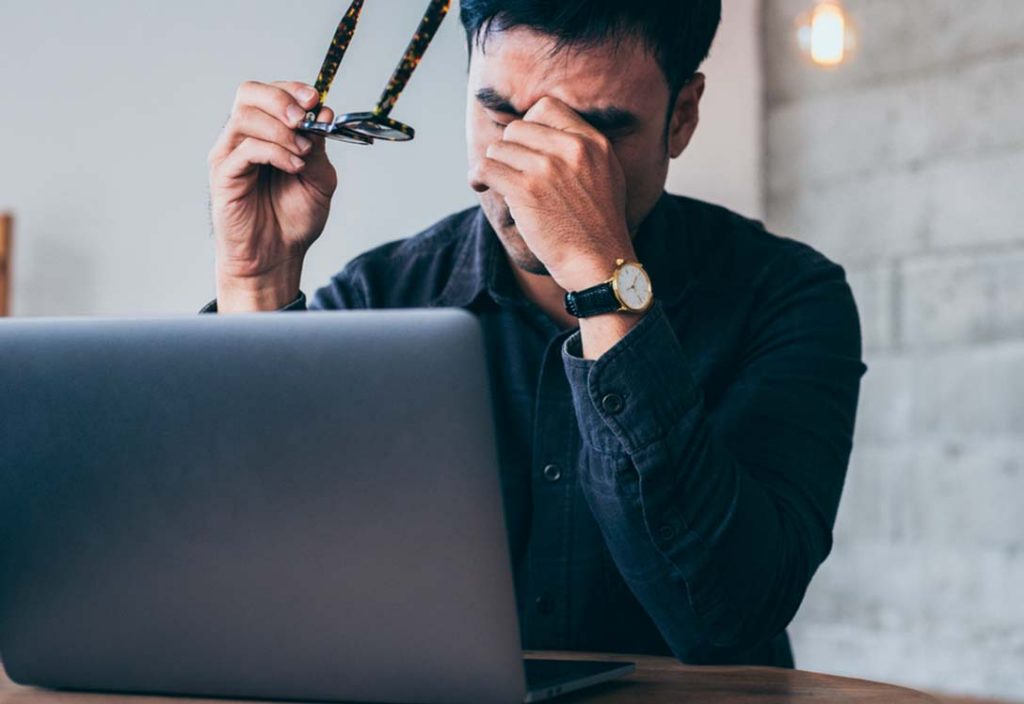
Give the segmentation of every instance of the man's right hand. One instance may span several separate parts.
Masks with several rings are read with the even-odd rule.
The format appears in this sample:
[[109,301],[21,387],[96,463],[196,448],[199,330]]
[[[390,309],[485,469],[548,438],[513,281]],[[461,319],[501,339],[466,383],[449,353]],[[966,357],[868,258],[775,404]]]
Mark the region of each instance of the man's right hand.
[[[224,312],[277,310],[297,297],[304,254],[324,229],[338,180],[335,169],[328,160],[323,139],[297,132],[295,128],[305,119],[306,112],[318,103],[318,95],[312,87],[298,82],[257,83],[249,81],[238,88],[231,117],[209,155],[212,218],[215,238],[218,310]],[[334,115],[326,107],[318,114],[318,121],[333,121]]]

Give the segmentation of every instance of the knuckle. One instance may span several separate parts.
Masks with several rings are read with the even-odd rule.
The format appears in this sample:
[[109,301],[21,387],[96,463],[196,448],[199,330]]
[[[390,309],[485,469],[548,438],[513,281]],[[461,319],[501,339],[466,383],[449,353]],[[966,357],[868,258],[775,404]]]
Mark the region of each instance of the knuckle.
[[569,143],[568,154],[571,163],[578,166],[586,162],[588,151],[586,142],[580,137],[573,137]]
[[296,101],[285,91],[275,87],[271,102],[271,103],[281,116],[285,116],[288,108],[292,105],[297,105]]
[[257,143],[252,137],[244,137],[239,143],[235,149],[235,152],[243,156],[247,157],[253,154],[256,150]]
[[243,104],[237,107],[233,112],[229,121],[229,125],[233,128],[237,130],[243,127],[250,121],[255,110],[251,105]]
[[225,139],[230,140],[246,135],[250,128],[253,109],[246,106],[239,106],[231,115],[225,126],[223,133]]
[[259,82],[251,80],[246,80],[241,83],[236,91],[235,98],[235,104],[236,106],[244,104],[254,92],[258,89],[261,84]]
[[267,139],[275,143],[283,145],[294,143],[297,134],[285,124],[279,120],[266,120],[267,126]]

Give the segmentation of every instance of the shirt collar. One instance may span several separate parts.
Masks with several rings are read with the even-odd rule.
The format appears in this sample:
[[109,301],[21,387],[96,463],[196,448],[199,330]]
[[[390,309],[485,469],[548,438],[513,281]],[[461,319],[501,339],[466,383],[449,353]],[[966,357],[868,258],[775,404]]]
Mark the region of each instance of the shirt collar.
[[453,270],[448,282],[432,303],[440,307],[467,307],[488,288],[488,280],[493,264],[494,254],[491,250],[496,243],[496,237],[481,208],[477,207],[472,216],[465,221],[465,230],[459,237]]
[[693,266],[695,253],[693,249],[695,227],[699,226],[684,209],[680,199],[664,191],[634,237],[633,245],[638,259],[650,277],[655,298],[668,306],[676,304],[687,291],[694,276]]
[[[451,277],[444,288],[433,301],[434,306],[467,308],[485,293],[499,305],[516,305],[524,301],[499,240],[481,208],[477,207],[471,217],[466,220],[466,230],[460,238]],[[656,298],[671,306],[685,293],[690,277],[690,256],[685,252],[688,224],[673,196],[664,191],[634,236],[634,247],[638,259],[650,276]]]

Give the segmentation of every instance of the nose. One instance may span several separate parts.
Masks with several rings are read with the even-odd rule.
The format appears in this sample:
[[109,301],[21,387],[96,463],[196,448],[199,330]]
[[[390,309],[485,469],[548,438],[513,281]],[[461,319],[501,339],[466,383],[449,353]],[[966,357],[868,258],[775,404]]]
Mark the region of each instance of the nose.
[[489,190],[489,186],[481,180],[478,166],[473,166],[468,173],[467,178],[472,189],[478,193],[482,193]]

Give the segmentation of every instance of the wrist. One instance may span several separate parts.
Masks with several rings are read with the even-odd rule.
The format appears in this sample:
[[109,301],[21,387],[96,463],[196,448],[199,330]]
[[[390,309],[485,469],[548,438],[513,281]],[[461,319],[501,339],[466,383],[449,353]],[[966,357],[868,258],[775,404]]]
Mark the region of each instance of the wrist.
[[240,276],[223,271],[218,267],[216,282],[218,312],[250,312],[279,310],[293,301],[299,295],[302,266],[302,258],[283,263],[273,269],[258,275]]
[[647,313],[632,313],[615,312],[586,318],[580,318],[579,325],[583,358],[589,360],[597,360],[626,336],[640,321]]
[[621,259],[628,261],[636,261],[636,256],[632,248],[623,248],[617,253],[613,252],[574,258],[570,264],[563,268],[558,277],[558,282],[565,291],[580,291],[607,282],[616,270],[616,260]]

